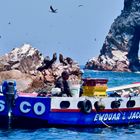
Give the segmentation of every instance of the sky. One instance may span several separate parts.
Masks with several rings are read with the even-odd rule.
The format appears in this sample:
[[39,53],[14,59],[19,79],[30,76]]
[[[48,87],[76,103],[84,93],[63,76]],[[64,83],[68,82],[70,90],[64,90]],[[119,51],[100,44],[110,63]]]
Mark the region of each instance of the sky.
[[[32,47],[36,48],[42,53],[44,57],[49,55],[51,59],[54,52],[56,52],[58,57],[61,52],[64,57],[70,57],[81,65],[85,65],[87,61],[93,57],[97,57],[99,54],[106,36],[115,18],[120,15],[121,11],[123,8],[123,0],[61,0],[0,0],[0,55],[10,52],[13,48],[20,47],[24,44],[27,43],[32,45]],[[55,10],[56,8],[58,13],[52,13],[49,8],[51,4]]]

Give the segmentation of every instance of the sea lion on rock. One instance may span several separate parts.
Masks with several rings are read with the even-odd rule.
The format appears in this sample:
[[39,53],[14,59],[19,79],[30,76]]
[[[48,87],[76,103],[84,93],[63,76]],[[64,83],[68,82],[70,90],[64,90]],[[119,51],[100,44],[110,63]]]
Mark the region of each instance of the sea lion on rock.
[[50,61],[50,58],[48,56],[44,58],[43,65],[37,68],[38,71],[42,71],[51,67],[53,63],[57,60],[57,54],[55,53],[54,52],[53,57]]
[[59,54],[59,59],[60,63],[64,64],[62,65],[67,65],[67,64],[64,59],[62,54]]

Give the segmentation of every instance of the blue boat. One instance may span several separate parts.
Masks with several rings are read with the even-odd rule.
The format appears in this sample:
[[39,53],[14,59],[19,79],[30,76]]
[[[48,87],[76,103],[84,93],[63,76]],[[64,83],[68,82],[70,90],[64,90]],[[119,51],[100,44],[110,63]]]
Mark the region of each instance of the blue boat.
[[6,125],[8,125],[9,120],[8,111],[8,106],[6,104],[6,100],[5,95],[4,97],[1,93],[0,95],[0,126],[2,126],[2,127]]
[[[15,126],[24,126],[28,127],[41,126],[49,127],[50,126],[56,126],[60,127],[64,126],[87,127],[108,127],[116,125],[123,125],[136,124],[140,123],[140,95],[134,96],[130,96],[126,97],[118,96],[110,97],[112,96],[103,96],[103,91],[100,96],[94,96],[90,93],[88,97],[84,95],[80,97],[62,97],[50,96],[41,97],[36,93],[28,94],[30,93],[24,93],[16,92],[15,94],[16,89],[16,85],[13,84],[13,90],[12,88],[14,98],[11,98],[11,92],[5,93],[1,94],[0,99],[0,118],[4,116],[8,118],[8,123],[10,121],[10,125]],[[122,88],[122,87],[115,88],[115,92],[123,90],[127,91],[128,90],[138,90],[140,86],[140,83],[133,83],[135,84],[128,85]],[[94,94],[96,89],[94,85]],[[114,89],[110,89],[111,93]],[[101,88],[102,92],[104,88]],[[8,82],[6,86],[9,84]],[[102,85],[99,86],[102,87]],[[0,124],[1,127],[1,121]]]

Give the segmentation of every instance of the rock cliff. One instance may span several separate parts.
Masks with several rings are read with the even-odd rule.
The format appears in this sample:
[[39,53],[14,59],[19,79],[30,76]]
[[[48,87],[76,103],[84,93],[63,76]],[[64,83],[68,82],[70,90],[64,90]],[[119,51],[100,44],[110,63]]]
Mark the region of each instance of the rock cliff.
[[1,57],[0,58],[0,71],[11,70],[15,69],[20,71],[24,73],[35,73],[36,70],[39,65],[41,65],[42,61],[43,61],[43,57],[41,53],[36,49],[34,48],[29,44],[25,44],[18,48],[15,48],[10,52]]
[[43,57],[43,56],[38,50],[34,48],[29,44],[25,44],[19,48],[15,48],[10,52],[0,57],[0,82],[1,84],[3,80],[13,79],[17,81],[17,89],[20,91],[29,92],[46,90],[50,90],[54,85],[55,80],[59,77],[64,70],[68,71],[71,75],[70,78],[78,78],[80,75],[80,68],[78,64],[73,60],[69,57],[64,58],[62,54],[59,54],[59,61],[57,61],[57,54],[55,53],[53,54],[53,58],[51,59],[50,60],[49,56]]
[[99,70],[119,71],[140,71],[139,52],[140,31],[140,0],[124,0],[124,7],[122,11],[121,12],[120,16],[117,17],[112,24],[108,34],[106,37],[99,55],[98,58],[93,58],[88,61],[85,67],[87,68]]

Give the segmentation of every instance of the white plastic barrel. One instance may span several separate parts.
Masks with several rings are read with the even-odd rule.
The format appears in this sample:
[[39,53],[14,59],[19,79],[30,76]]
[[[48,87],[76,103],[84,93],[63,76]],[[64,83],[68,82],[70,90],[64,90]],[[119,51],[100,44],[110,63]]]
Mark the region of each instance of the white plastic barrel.
[[78,81],[69,80],[68,82],[69,86],[72,96],[73,97],[79,97],[80,91],[80,82]]

